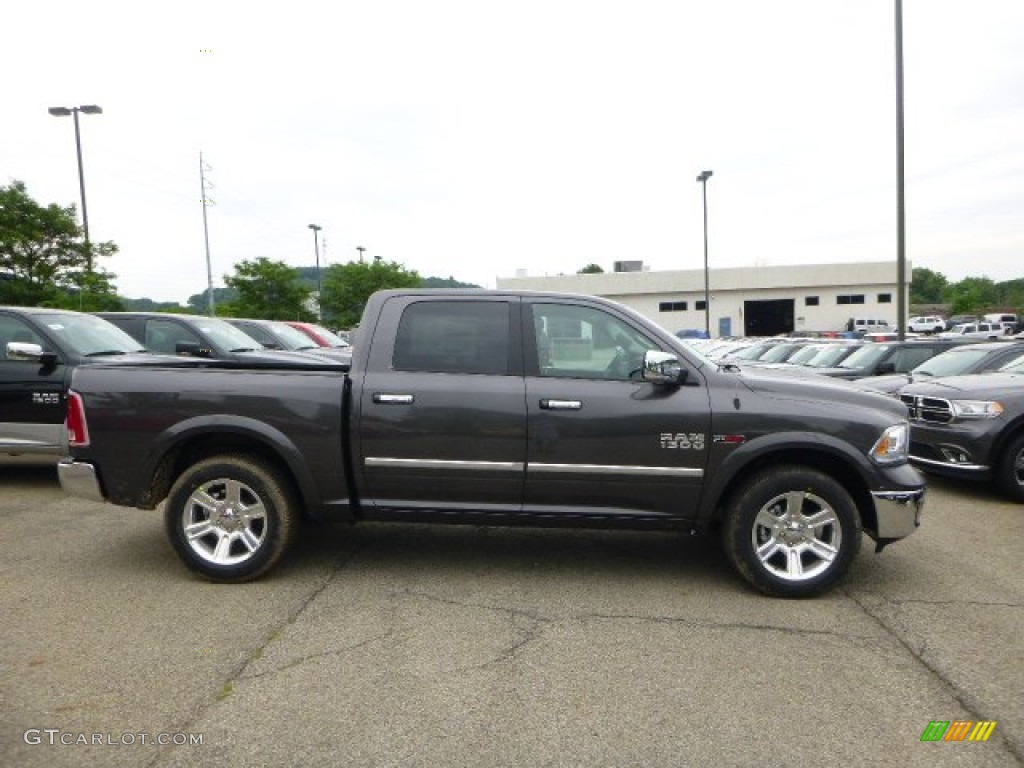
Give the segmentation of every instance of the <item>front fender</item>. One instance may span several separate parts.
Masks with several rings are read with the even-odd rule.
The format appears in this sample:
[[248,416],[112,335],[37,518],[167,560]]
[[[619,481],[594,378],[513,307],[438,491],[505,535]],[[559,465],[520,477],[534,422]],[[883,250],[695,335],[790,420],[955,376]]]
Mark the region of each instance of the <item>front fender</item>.
[[711,465],[717,467],[707,483],[699,505],[695,526],[700,531],[706,531],[714,521],[722,501],[747,471],[775,464],[799,464],[829,468],[841,468],[841,481],[854,481],[857,486],[854,499],[861,507],[861,495],[878,484],[878,469],[865,454],[849,443],[828,434],[807,432],[777,432],[760,436],[739,445],[714,444]]

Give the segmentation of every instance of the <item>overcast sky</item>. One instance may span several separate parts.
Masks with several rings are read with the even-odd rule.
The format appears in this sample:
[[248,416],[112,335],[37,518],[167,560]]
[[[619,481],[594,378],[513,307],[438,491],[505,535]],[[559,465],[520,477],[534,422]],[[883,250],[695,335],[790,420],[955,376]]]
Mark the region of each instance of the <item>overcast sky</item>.
[[[656,271],[703,267],[701,190],[695,175],[713,169],[707,189],[711,267],[892,260],[896,253],[894,0],[540,0],[423,0],[254,3],[190,2],[162,3],[52,0],[8,5],[0,35],[4,82],[0,128],[0,184],[22,179],[38,203],[79,204],[73,120],[49,116],[47,107],[98,104],[104,114],[80,116],[91,239],[116,241],[121,253],[105,262],[124,296],[183,301],[206,286],[199,165],[200,151],[210,166],[209,234],[215,286],[237,261],[264,256],[298,266],[314,264],[313,222],[322,227],[321,265],[356,259],[356,246],[420,272],[493,287],[496,276],[572,273],[592,262],[610,271],[614,260],[637,258]],[[971,275],[1003,280],[1024,276],[1024,2],[1020,0],[904,0],[908,258],[955,280]]]

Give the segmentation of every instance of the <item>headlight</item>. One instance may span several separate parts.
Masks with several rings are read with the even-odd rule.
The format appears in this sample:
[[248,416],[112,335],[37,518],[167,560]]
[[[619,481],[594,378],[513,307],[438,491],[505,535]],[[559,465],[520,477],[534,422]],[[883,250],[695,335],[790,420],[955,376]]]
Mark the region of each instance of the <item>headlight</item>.
[[994,418],[1000,415],[1004,410],[1003,406],[998,401],[958,400],[950,400],[954,418],[965,419],[973,419]]
[[909,441],[909,424],[901,423],[887,428],[871,449],[869,455],[877,464],[891,464],[907,460]]

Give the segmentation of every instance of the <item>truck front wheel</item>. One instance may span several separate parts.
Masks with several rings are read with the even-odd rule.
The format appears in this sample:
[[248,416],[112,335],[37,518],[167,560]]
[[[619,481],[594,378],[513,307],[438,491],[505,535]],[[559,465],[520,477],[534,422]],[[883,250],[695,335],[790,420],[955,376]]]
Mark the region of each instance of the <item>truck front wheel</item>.
[[847,491],[831,477],[813,469],[796,466],[767,468],[747,479],[728,503],[722,531],[724,548],[733,565],[750,584],[766,594],[783,597],[807,597],[821,594],[833,586],[848,570],[859,549],[861,541],[861,523],[855,505]]
[[224,455],[204,460],[188,468],[177,480],[169,492],[164,512],[168,536],[179,556],[190,569],[208,579],[217,582],[242,582],[261,576],[278,561],[290,544],[295,531],[296,505],[290,487],[277,471],[257,460],[248,457]]

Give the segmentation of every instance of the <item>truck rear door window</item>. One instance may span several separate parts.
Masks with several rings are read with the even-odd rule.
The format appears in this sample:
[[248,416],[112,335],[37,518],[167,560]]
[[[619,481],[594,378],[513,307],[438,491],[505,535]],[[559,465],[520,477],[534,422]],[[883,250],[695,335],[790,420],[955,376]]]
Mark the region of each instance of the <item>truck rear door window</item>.
[[411,304],[404,310],[398,327],[392,364],[395,370],[449,373],[505,375],[509,373],[509,339],[510,335],[509,306],[507,302],[483,301],[426,301]]

